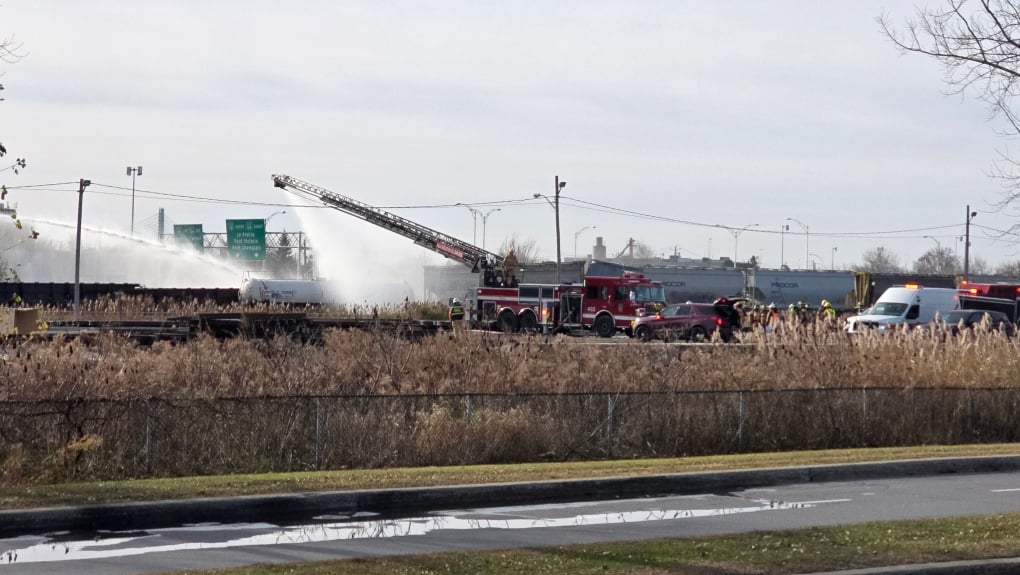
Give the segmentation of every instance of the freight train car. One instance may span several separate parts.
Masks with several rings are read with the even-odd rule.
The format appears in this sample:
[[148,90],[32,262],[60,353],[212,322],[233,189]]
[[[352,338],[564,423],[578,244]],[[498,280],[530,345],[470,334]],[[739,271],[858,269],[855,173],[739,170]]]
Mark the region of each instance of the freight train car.
[[329,303],[335,303],[336,299],[325,282],[317,280],[277,279],[245,278],[238,292],[238,298],[241,303],[278,303],[298,305],[319,305]]
[[847,301],[854,293],[854,278],[850,271],[779,270],[773,269],[749,269],[744,271],[746,278],[746,296],[756,302],[763,304],[773,303],[782,307],[801,302],[817,307],[822,300],[827,300],[838,306],[853,307]]
[[692,302],[710,302],[720,297],[738,297],[744,294],[745,280],[742,270],[715,268],[693,268],[673,266],[644,266],[640,271],[650,279],[662,282],[666,297],[667,303]]
[[[80,301],[93,301],[103,299],[116,299],[126,296],[151,298],[154,303],[183,302],[211,303],[217,305],[228,305],[237,302],[237,289],[229,288],[147,288],[138,284],[124,283],[80,283],[79,288]],[[0,282],[0,304],[17,301],[23,305],[36,306],[69,307],[74,303],[74,283],[66,282]]]

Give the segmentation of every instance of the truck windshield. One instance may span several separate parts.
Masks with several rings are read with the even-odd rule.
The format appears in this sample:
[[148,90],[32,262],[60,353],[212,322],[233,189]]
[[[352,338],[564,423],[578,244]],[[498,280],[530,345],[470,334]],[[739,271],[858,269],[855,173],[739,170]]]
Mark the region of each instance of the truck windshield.
[[908,303],[888,302],[878,302],[871,308],[870,315],[889,316],[901,316],[908,308]]
[[664,287],[660,286],[636,286],[631,290],[634,294],[631,299],[636,302],[651,303],[655,302],[660,303],[666,303],[665,296]]

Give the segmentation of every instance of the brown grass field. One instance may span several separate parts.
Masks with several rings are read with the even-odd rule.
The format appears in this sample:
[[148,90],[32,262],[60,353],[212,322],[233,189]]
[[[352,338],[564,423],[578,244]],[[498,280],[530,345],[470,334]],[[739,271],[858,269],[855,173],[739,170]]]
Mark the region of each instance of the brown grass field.
[[[952,336],[941,330],[914,330],[885,335],[845,333],[809,323],[781,333],[744,332],[741,344],[684,346],[561,336],[445,333],[415,342],[373,331],[332,331],[321,345],[304,345],[283,336],[271,340],[198,338],[187,342],[139,346],[113,334],[92,340],[7,339],[0,352],[0,481],[7,484],[83,479],[298,470],[672,456],[802,449],[1016,441],[1020,390],[1018,342],[999,333],[981,331]],[[175,316],[215,310],[137,305],[132,309],[91,306],[82,317],[131,319]],[[382,316],[422,318],[444,313],[442,306],[414,305],[381,310]],[[321,312],[369,317],[381,311],[365,307]],[[51,322],[67,311],[47,310],[44,316]]]

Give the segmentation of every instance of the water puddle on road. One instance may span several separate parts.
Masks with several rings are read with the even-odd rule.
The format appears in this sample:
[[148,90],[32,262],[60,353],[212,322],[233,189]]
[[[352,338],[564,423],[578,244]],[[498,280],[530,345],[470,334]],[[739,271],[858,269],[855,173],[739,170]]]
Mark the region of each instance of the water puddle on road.
[[[314,523],[282,526],[267,523],[207,524],[160,529],[113,532],[98,532],[88,538],[77,538],[65,533],[0,540],[0,569],[9,564],[97,559],[176,551],[219,549],[244,546],[258,546],[414,536],[448,530],[521,529],[609,525],[614,524],[685,519],[814,507],[811,503],[791,503],[761,499],[743,500],[749,505],[737,507],[692,508],[685,506],[654,508],[655,499],[632,500],[633,506],[645,509],[602,512],[589,512],[595,503],[557,504],[444,511],[413,518],[383,519],[371,514],[348,516],[333,515],[317,517]],[[628,501],[614,501],[613,506],[626,505]],[[663,498],[672,503],[677,503],[678,498]]]

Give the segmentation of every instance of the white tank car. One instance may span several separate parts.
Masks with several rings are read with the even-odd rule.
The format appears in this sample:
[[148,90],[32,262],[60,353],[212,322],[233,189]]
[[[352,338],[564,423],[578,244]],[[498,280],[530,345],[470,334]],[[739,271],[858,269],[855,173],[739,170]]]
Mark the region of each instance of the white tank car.
[[323,282],[318,280],[272,279],[246,278],[242,283],[239,292],[239,300],[243,303],[280,303],[314,305],[327,303],[327,291]]

